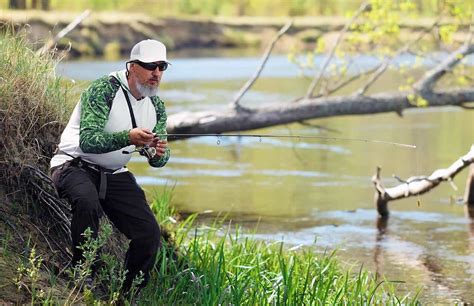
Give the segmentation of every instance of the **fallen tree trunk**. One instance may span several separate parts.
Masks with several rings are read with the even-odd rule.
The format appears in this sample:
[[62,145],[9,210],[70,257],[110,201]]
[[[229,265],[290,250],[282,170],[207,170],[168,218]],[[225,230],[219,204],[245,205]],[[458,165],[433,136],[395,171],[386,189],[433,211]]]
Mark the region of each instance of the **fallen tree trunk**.
[[[332,97],[301,100],[297,103],[288,103],[275,106],[262,107],[253,110],[239,111],[231,109],[225,112],[208,111],[204,112],[182,112],[168,116],[168,133],[173,134],[196,133],[219,133],[248,130],[318,118],[322,118],[334,116],[371,114],[394,112],[401,114],[404,109],[417,108],[417,106],[411,103],[409,98],[414,92],[406,93],[387,93],[368,96],[358,95],[343,97]],[[436,92],[428,102],[430,107],[439,107],[451,105],[465,107],[469,107],[465,104],[474,101],[474,87],[466,89],[448,90],[441,92]]]
[[[437,186],[444,181],[450,181],[461,171],[469,165],[474,163],[474,145],[472,145],[469,152],[457,160],[450,166],[448,168],[435,170],[430,176],[423,176],[411,177],[399,185],[391,188],[385,188],[382,184],[380,176],[381,167],[377,167],[376,173],[372,178],[375,188],[375,202],[378,212],[382,216],[387,216],[389,213],[387,205],[389,201],[416,196],[427,192]],[[470,191],[471,197],[473,192],[472,176],[470,176],[472,182],[468,185],[471,189]],[[467,190],[465,194],[469,193]]]

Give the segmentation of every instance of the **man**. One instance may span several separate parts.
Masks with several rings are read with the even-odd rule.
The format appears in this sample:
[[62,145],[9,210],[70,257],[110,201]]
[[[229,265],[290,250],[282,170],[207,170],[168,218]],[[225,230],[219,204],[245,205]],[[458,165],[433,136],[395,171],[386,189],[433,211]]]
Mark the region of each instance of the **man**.
[[124,285],[124,292],[130,289],[133,279],[143,273],[144,277],[141,287],[146,286],[160,243],[160,230],[155,218],[145,198],[143,190],[138,186],[134,177],[126,168],[133,151],[142,148],[141,154],[147,157],[150,165],[154,167],[163,167],[171,156],[166,139],[166,116],[164,103],[156,96],[161,79],[169,63],[166,56],[166,48],[161,42],[154,40],[145,40],[136,44],[131,50],[130,59],[126,64],[126,69],[95,80],[82,94],[61,137],[58,153],[51,159],[51,177],[60,196],[68,200],[72,209],[71,231],[73,246],[73,267],[84,257],[79,247],[84,241],[83,233],[87,228],[91,229],[95,238],[99,229],[99,219],[102,211],[106,214],[115,226],[131,240],[125,259],[125,266],[128,271]]

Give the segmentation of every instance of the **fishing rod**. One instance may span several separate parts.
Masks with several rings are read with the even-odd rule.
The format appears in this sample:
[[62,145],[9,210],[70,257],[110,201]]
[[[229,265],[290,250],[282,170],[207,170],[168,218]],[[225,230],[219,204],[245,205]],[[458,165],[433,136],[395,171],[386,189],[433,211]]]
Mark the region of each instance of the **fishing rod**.
[[[414,149],[417,149],[416,145],[400,143],[381,140],[366,139],[360,138],[353,138],[331,137],[325,136],[303,135],[293,135],[271,134],[222,134],[218,133],[188,134],[172,134],[154,134],[155,137],[169,137],[178,139],[181,138],[197,137],[201,136],[214,137],[220,138],[221,137],[233,137],[231,136],[240,137],[265,138],[285,138],[308,139],[319,139],[323,140],[344,141],[352,141],[370,143],[377,143],[396,146]],[[218,139],[218,145],[220,142]]]
[[[208,133],[204,133],[200,134],[196,133],[192,133],[186,134],[187,133],[179,134],[172,133],[170,134],[161,134],[153,133],[154,138],[169,137],[179,139],[179,138],[200,137],[218,137],[217,143],[219,146],[220,142],[220,137],[238,137],[267,138],[285,138],[308,139],[316,139],[340,141],[353,141],[371,143],[377,143],[396,146],[408,148],[412,149],[416,149],[416,145],[407,144],[387,141],[382,140],[378,140],[358,138],[351,138],[333,137],[309,135],[293,135],[271,134],[230,134]],[[132,151],[127,151],[123,150],[121,154],[132,154],[136,152],[143,156],[147,157],[148,161],[156,155],[156,149],[148,145],[144,145],[146,146],[139,147]]]

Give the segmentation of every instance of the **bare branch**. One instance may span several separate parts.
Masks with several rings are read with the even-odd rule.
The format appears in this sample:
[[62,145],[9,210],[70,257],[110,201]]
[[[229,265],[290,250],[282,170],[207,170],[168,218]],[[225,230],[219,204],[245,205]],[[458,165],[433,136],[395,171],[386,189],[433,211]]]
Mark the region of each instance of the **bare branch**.
[[[376,173],[372,179],[376,192],[376,202],[378,207],[381,205],[385,205],[390,201],[419,195],[427,192],[440,184],[441,182],[446,181],[450,182],[460,171],[474,163],[474,145],[472,145],[470,151],[458,159],[450,166],[448,168],[435,170],[430,176],[420,176],[407,179],[403,184],[390,188],[383,187],[380,177],[380,167],[377,167]],[[383,215],[385,213],[378,211]]]
[[385,57],[384,61],[378,66],[377,70],[366,83],[366,84],[357,91],[357,95],[363,95],[387,69],[392,61],[399,56],[404,53],[408,51],[411,47],[417,43],[429,32],[431,32],[434,27],[438,25],[439,21],[440,20],[436,20],[431,26],[427,28],[423,31],[412,41],[406,44],[401,48],[393,55],[390,57]]
[[248,91],[258,78],[266,63],[276,43],[288,30],[292,25],[294,21],[291,20],[281,28],[277,34],[273,39],[267,48],[264,54],[263,54],[261,63],[254,75],[244,85],[236,95],[231,105],[232,108],[238,111],[241,110],[247,110],[239,104],[240,101],[244,94]]
[[89,16],[91,12],[90,10],[85,10],[82,14],[77,17],[62,30],[57,34],[54,38],[47,41],[43,47],[37,51],[37,54],[42,54],[50,49],[57,44],[58,41],[65,36],[81,23],[81,22]]
[[370,10],[371,6],[367,1],[360,6],[358,10],[354,15],[339,33],[339,35],[335,43],[332,47],[321,68],[311,83],[305,95],[305,99],[309,99],[313,97],[313,93],[319,84],[324,74],[329,63],[332,59],[337,48],[341,42],[345,34],[349,29],[350,27],[361,14],[366,11]]
[[470,54],[474,53],[474,44],[471,43],[473,35],[473,32],[471,31],[466,43],[446,57],[447,58],[438,65],[425,73],[422,79],[415,83],[414,87],[419,94],[424,98],[428,100],[433,93],[433,88],[437,81],[448,72],[455,66],[466,56]]
[[375,67],[364,72],[356,74],[345,80],[342,80],[332,88],[328,89],[328,93],[330,94],[335,92],[340,89],[357,80],[364,76],[371,74],[379,68],[380,67]]
[[[337,90],[352,82],[346,82],[347,79],[343,79],[347,76],[339,71],[338,70],[338,74],[335,79],[339,79],[339,81],[333,88],[329,88],[330,81],[329,83],[327,79],[326,78],[325,86],[320,86],[319,94],[314,97],[319,97],[324,95],[328,96],[333,93]],[[346,68],[345,66],[346,71],[349,71],[351,66],[355,63],[355,59],[351,59],[351,61],[347,64]],[[348,78],[354,80],[354,76],[358,76],[355,74]],[[357,74],[365,74],[365,72],[360,72]],[[346,84],[342,87],[341,84]]]

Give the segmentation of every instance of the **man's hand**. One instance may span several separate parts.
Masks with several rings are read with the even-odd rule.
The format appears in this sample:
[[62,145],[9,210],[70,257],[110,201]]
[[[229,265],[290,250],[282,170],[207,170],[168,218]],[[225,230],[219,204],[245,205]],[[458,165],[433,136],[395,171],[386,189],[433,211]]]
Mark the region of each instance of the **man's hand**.
[[152,142],[148,145],[151,147],[154,147],[156,150],[156,154],[161,157],[162,156],[164,155],[168,146],[168,144],[166,140],[161,140],[158,138],[154,138]]
[[131,144],[138,146],[142,146],[147,145],[154,141],[154,137],[153,133],[149,129],[143,128],[135,128],[129,131],[129,140]]

